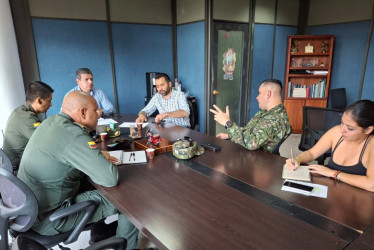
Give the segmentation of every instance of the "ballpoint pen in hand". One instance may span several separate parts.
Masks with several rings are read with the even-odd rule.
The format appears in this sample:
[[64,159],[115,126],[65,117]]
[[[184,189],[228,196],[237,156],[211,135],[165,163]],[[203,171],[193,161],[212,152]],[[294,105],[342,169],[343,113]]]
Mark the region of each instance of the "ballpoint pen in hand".
[[294,157],[293,150],[291,147],[291,162],[294,166]]

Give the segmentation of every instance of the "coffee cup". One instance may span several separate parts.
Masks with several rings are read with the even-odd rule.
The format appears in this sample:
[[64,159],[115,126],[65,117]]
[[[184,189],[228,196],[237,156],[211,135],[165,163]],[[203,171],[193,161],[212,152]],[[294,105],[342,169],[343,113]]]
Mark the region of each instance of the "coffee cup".
[[102,141],[106,141],[107,137],[107,133],[100,133],[101,142]]
[[153,148],[149,148],[146,150],[147,158],[149,159],[153,159],[154,157],[155,149]]

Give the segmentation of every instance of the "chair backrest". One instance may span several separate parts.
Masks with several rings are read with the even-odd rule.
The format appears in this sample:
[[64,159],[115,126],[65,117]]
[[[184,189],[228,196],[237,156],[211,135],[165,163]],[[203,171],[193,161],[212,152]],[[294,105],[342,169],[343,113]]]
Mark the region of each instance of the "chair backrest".
[[188,106],[189,104],[190,113],[189,117],[190,121],[190,126],[191,124],[190,128],[193,129],[194,129],[195,125],[194,113],[194,109],[192,103],[188,100],[187,99]]
[[4,168],[5,169],[11,173],[13,173],[13,167],[11,162],[9,158],[1,148],[0,150],[0,168]]
[[272,154],[275,154],[280,155],[279,148],[280,150],[280,147],[283,143],[292,133],[292,126],[291,129],[289,133],[279,142],[272,152]]
[[19,232],[24,232],[30,229],[34,223],[38,213],[38,206],[37,201],[32,191],[23,182],[10,172],[0,167],[0,192],[1,196],[0,201],[0,235],[1,239],[0,244],[0,249],[7,249],[8,239],[8,228]]
[[330,107],[333,109],[339,109],[343,110],[346,108],[347,104],[346,89],[344,88],[338,88],[336,89],[332,89],[331,88],[329,98],[330,96]]
[[303,121],[302,134],[299,146],[299,149],[303,151],[307,150],[314,146],[318,140],[322,137],[322,135],[326,132],[331,128],[341,123],[341,118],[343,114],[344,110],[332,109],[315,107],[303,106]]

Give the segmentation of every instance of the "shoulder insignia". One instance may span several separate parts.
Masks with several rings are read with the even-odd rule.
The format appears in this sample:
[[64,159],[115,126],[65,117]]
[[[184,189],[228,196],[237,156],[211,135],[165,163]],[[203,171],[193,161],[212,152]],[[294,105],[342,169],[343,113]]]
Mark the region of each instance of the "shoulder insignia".
[[91,142],[88,142],[89,147],[92,148],[96,148],[99,146],[93,141],[89,141]]
[[38,126],[42,123],[38,122],[33,124],[34,128],[38,127]]

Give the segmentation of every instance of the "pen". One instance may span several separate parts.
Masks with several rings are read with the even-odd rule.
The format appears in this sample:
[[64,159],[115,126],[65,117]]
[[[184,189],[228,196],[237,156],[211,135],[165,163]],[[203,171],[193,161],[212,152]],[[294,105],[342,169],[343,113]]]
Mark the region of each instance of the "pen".
[[293,148],[291,148],[291,161],[294,166],[294,159]]

